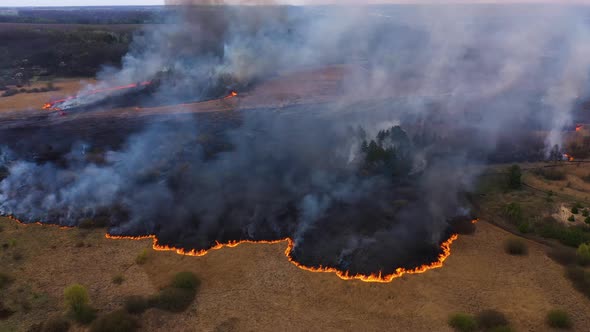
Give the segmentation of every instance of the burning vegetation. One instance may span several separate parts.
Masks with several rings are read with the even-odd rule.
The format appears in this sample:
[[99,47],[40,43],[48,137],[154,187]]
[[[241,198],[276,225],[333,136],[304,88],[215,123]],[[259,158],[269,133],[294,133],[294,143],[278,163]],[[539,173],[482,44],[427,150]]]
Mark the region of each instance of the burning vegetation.
[[[134,41],[120,68],[105,69],[99,76],[100,82],[119,82],[91,87],[72,97],[45,104],[45,110],[93,110],[98,114],[118,106],[151,107],[188,104],[211,99],[227,100],[283,73],[338,64],[351,68],[342,79],[332,85],[333,96],[316,87],[317,76],[298,80],[323,101],[307,105],[294,102],[283,107],[252,107],[217,118],[171,112],[148,117],[112,118],[98,116],[39,125],[36,121],[1,123],[0,138],[4,143],[0,163],[8,173],[0,183],[0,213],[17,217],[26,222],[53,223],[62,226],[80,226],[84,220],[101,219],[111,238],[152,238],[155,250],[170,250],[189,255],[202,255],[211,250],[247,242],[264,243],[287,242],[286,256],[294,265],[310,271],[336,273],[340,278],[387,282],[406,274],[419,273],[442,266],[457,235],[453,224],[456,219],[472,220],[468,195],[482,163],[579,158],[563,144],[563,134],[574,122],[572,111],[587,79],[580,68],[590,68],[590,51],[581,42],[587,36],[567,16],[550,15],[551,32],[537,33],[534,23],[504,18],[499,27],[495,16],[479,12],[474,19],[452,18],[433,29],[429,22],[372,21],[344,10],[325,13],[291,8],[219,8],[210,12],[190,7],[175,13],[167,24],[149,27]],[[546,25],[548,17],[529,15]],[[551,54],[533,61],[529,54]],[[289,95],[283,99],[299,100],[301,96]],[[464,23],[482,21],[475,27]],[[558,48],[552,46],[556,40],[562,41]],[[549,71],[552,78],[540,80]],[[527,44],[526,51],[514,46]]]

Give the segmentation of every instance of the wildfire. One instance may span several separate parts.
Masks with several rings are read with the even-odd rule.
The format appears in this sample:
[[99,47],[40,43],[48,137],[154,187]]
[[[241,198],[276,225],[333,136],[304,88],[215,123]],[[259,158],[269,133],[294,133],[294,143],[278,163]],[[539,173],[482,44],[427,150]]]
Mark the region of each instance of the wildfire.
[[229,95],[224,98],[224,99],[228,99],[238,96],[238,93],[235,91],[231,91]]
[[577,126],[576,124],[575,130],[576,132],[580,132],[583,128],[583,125],[579,124]]
[[[388,283],[407,274],[420,274],[432,269],[441,268],[444,262],[451,254],[451,246],[454,241],[458,239],[458,235],[454,234],[440,245],[442,251],[434,262],[410,269],[402,268],[397,268],[394,273],[388,274],[376,273],[368,275],[360,274],[352,274],[348,271],[343,271],[333,267],[326,267],[322,266],[314,267],[306,266],[296,261],[292,258],[291,254],[295,247],[294,242],[291,238],[287,238],[276,240],[259,240],[261,241],[249,240],[231,241],[227,243],[216,242],[211,248],[204,250],[187,250],[159,244],[156,235],[138,236],[117,236],[106,233],[105,238],[110,239],[143,240],[148,239],[152,239],[152,248],[156,251],[173,251],[180,255],[195,256],[204,256],[213,250],[217,250],[228,247],[232,248],[244,243],[257,244],[277,244],[283,242],[287,242],[287,247],[284,252],[285,255],[290,262],[297,267],[305,271],[321,273],[333,273],[343,280],[358,280],[366,282]],[[12,216],[6,216],[10,219],[26,225],[31,223],[25,223]],[[46,226],[50,224],[39,222],[33,223]],[[61,226],[57,226],[61,229],[69,229],[72,227]],[[474,224],[480,220],[474,218],[471,222]]]
[[120,86],[109,88],[92,90],[87,92],[82,95],[78,96],[70,96],[66,98],[50,102],[43,105],[42,109],[47,110],[61,111],[62,110],[54,105],[58,104],[80,97],[92,95],[102,93],[121,90],[129,89],[151,85],[153,83],[150,81],[145,81],[136,83]]
[[58,227],[61,229],[71,229],[72,227],[56,225],[53,224],[43,223],[40,221],[38,221],[30,223],[26,223],[11,215],[9,215],[4,217],[14,221],[18,222],[18,223],[26,226],[27,225],[35,224],[36,225],[45,226],[50,225]]
[[[416,274],[423,273],[429,270],[442,267],[444,262],[451,255],[451,246],[454,241],[458,239],[458,235],[454,234],[447,240],[441,244],[442,253],[438,256],[436,261],[411,269],[401,268],[397,268],[393,274],[387,274],[377,273],[368,275],[360,274],[352,274],[348,271],[341,271],[336,268],[323,266],[313,267],[306,266],[296,261],[292,258],[291,254],[294,249],[294,243],[292,239],[288,238],[270,241],[266,240],[257,241],[251,240],[231,241],[227,243],[216,242],[210,249],[204,250],[187,250],[159,244],[156,236],[152,235],[136,237],[130,236],[115,236],[107,233],[105,237],[109,239],[129,239],[133,240],[152,239],[152,248],[157,251],[173,251],[180,255],[195,256],[204,256],[212,250],[218,250],[227,247],[235,247],[243,243],[260,244],[275,244],[283,242],[287,242],[287,247],[284,253],[288,260],[294,265],[301,269],[312,272],[325,273],[335,273],[340,279],[347,280],[360,280],[366,282],[372,282],[387,283],[401,277],[405,274]],[[477,223],[476,219],[471,223]]]
[[563,158],[566,160],[571,162],[575,160],[574,157],[566,153],[564,153]]

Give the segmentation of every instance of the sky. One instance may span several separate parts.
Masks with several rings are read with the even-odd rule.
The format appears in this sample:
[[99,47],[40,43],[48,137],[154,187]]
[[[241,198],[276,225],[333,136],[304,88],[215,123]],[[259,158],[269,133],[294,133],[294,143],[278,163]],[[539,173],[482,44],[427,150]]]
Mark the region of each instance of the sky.
[[[163,5],[165,0],[0,0],[0,7],[40,6],[102,6],[125,5]],[[566,4],[571,3],[579,3],[590,4],[590,0],[437,0],[382,0],[356,1],[346,0],[343,2],[362,3],[372,3],[376,2],[385,3],[422,3],[426,2],[433,3],[453,2],[482,3],[512,3],[516,2],[521,3],[537,3],[541,2],[546,3]],[[342,3],[342,1],[330,0],[278,0],[277,3],[296,4],[294,5],[307,4],[332,3]],[[237,0],[232,0],[235,2],[241,2]]]

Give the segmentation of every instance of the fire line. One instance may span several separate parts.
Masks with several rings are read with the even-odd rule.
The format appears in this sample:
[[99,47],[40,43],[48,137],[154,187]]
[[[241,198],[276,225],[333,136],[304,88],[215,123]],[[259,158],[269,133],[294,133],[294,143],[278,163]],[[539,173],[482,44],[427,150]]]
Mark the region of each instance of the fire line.
[[[343,271],[333,267],[323,267],[325,266],[312,267],[304,265],[296,261],[292,258],[291,254],[294,249],[294,243],[291,238],[287,238],[275,240],[249,240],[231,241],[227,243],[216,242],[215,245],[208,249],[198,250],[187,250],[159,244],[156,235],[138,236],[117,236],[106,233],[105,238],[110,239],[137,240],[152,239],[152,248],[156,251],[173,251],[180,255],[193,256],[199,257],[204,256],[213,250],[218,250],[227,247],[232,248],[244,243],[257,244],[275,244],[287,242],[287,247],[284,253],[290,263],[303,270],[311,272],[322,273],[333,273],[343,280],[359,280],[365,282],[388,283],[407,274],[420,274],[432,269],[441,268],[445,260],[450,256],[452,243],[458,239],[458,234],[452,234],[448,239],[441,243],[440,248],[442,251],[434,262],[416,267],[408,269],[400,267],[396,269],[394,273],[384,275],[380,272],[367,275],[365,274],[352,274],[348,271]],[[13,216],[5,216],[8,218],[22,224],[27,225],[31,223],[25,223]],[[51,224],[39,222],[32,223],[34,224],[46,226]],[[74,227],[63,226],[59,226],[60,229],[70,229]],[[478,222],[478,218],[471,221],[474,224]]]

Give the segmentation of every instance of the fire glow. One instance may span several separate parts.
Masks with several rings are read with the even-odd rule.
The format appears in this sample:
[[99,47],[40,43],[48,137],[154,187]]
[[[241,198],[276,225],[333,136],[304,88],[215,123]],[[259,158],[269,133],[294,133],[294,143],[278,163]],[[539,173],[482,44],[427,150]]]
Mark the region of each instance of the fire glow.
[[58,111],[62,110],[57,105],[61,103],[81,97],[103,93],[109,92],[129,89],[148,86],[153,83],[150,81],[145,81],[143,82],[135,83],[126,85],[109,88],[92,90],[88,92],[81,95],[75,96],[70,96],[66,98],[58,100],[53,101],[48,103],[45,103],[42,108],[43,110]]
[[[425,273],[426,271],[443,267],[444,262],[451,254],[451,244],[458,239],[458,234],[453,234],[440,245],[441,252],[435,261],[410,269],[400,267],[396,269],[394,273],[384,275],[380,272],[367,275],[363,274],[352,274],[348,271],[343,271],[333,267],[326,267],[322,266],[314,267],[306,266],[296,261],[292,258],[291,254],[295,247],[294,242],[291,238],[287,238],[276,240],[246,240],[232,241],[225,243],[216,242],[211,248],[200,250],[187,250],[159,244],[156,235],[138,236],[117,236],[106,233],[104,237],[108,239],[127,240],[139,240],[152,239],[152,248],[156,251],[173,251],[180,255],[202,257],[214,250],[218,250],[224,248],[233,248],[245,243],[254,244],[275,244],[287,242],[287,247],[284,253],[290,263],[303,270],[318,273],[333,273],[343,280],[359,280],[365,282],[388,283],[407,274],[409,275]],[[8,218],[24,225],[34,224],[43,226],[52,225],[38,221],[33,223],[26,223],[12,216],[5,216]],[[57,226],[61,229],[70,229],[73,227]],[[476,224],[480,219],[473,219],[471,223]]]
[[[227,247],[232,248],[244,243],[257,244],[277,244],[283,242],[287,242],[287,247],[284,252],[285,255],[290,262],[297,267],[306,271],[320,273],[335,273],[341,280],[359,280],[366,282],[388,283],[407,274],[420,274],[432,269],[441,268],[444,262],[451,254],[451,246],[454,241],[458,239],[458,234],[453,234],[439,246],[442,251],[434,262],[409,269],[403,268],[397,268],[394,273],[384,275],[381,272],[368,275],[360,274],[351,274],[347,271],[343,271],[333,267],[326,267],[322,266],[314,267],[306,266],[296,261],[292,258],[291,254],[294,249],[294,243],[292,239],[288,238],[276,240],[249,240],[231,241],[227,243],[216,242],[210,249],[204,250],[187,250],[159,244],[156,236],[152,235],[135,237],[133,236],[118,236],[107,234],[104,236],[109,239],[120,239],[137,240],[152,239],[152,248],[156,251],[173,251],[180,255],[193,256],[204,256],[213,250],[218,250]],[[472,224],[478,221],[473,219]]]
[[583,125],[579,124],[577,126],[576,124],[575,131],[578,132],[582,131],[583,127]]

